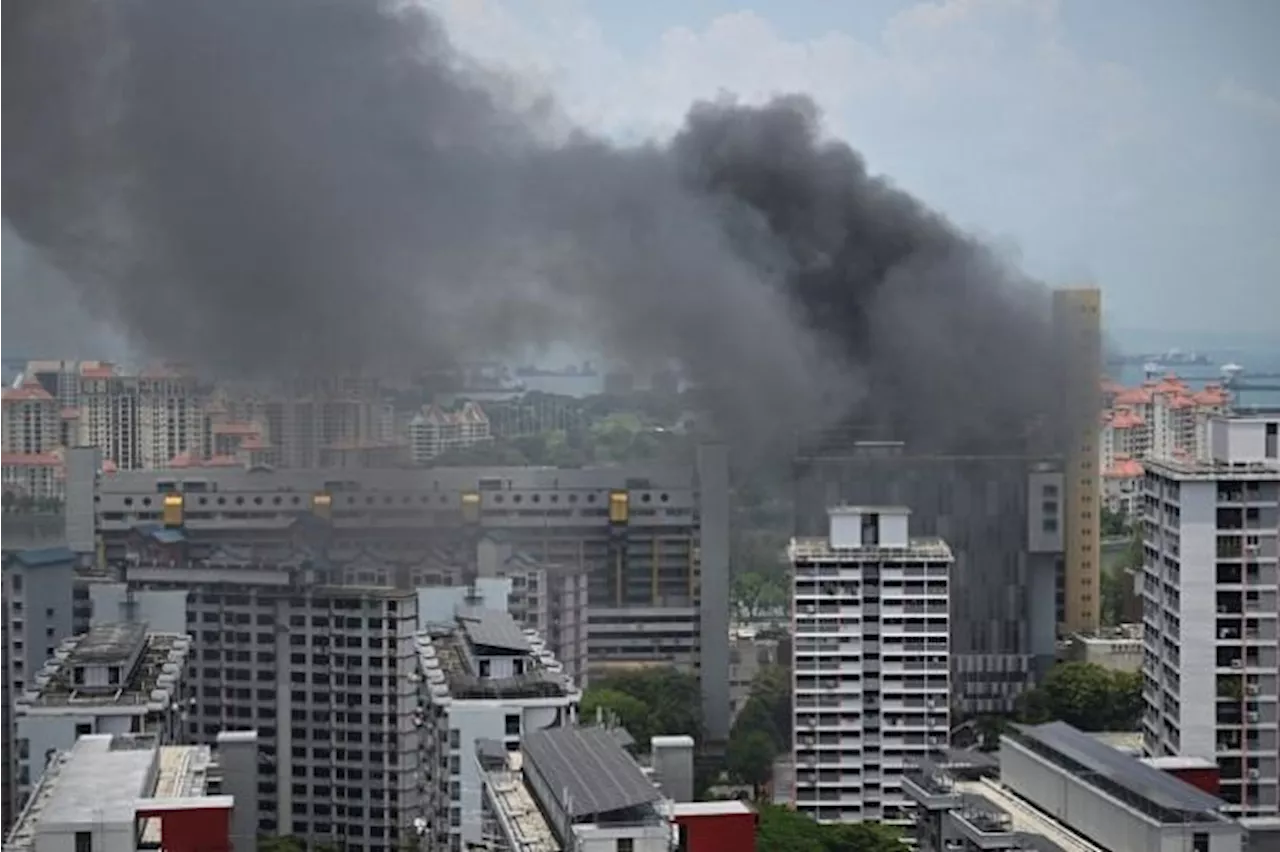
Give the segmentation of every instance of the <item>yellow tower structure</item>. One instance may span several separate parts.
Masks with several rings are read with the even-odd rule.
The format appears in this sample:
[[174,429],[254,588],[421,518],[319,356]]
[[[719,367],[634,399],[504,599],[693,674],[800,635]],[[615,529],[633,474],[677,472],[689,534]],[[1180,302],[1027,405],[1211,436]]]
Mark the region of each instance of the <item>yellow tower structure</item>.
[[1098,288],[1075,288],[1055,290],[1053,301],[1053,322],[1063,366],[1063,408],[1061,420],[1064,457],[1065,502],[1063,507],[1064,529],[1064,630],[1068,633],[1094,633],[1099,629],[1101,604],[1100,570],[1101,476],[1098,445],[1102,371],[1101,294]]

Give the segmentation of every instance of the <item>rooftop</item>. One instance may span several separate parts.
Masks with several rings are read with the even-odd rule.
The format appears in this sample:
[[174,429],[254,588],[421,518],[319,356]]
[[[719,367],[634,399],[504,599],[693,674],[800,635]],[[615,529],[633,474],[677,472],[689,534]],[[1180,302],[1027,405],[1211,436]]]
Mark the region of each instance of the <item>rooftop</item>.
[[1165,458],[1147,459],[1145,466],[1147,470],[1174,479],[1194,479],[1213,480],[1237,478],[1242,479],[1261,479],[1280,478],[1280,463],[1255,461],[1231,463],[1205,460]]
[[1053,722],[1037,726],[1017,726],[1003,737],[1029,750],[1145,814],[1148,818],[1163,824],[1218,822],[1225,818],[1219,812],[1224,805],[1222,801],[1100,741],[1090,735],[1062,722]]
[[26,568],[32,568],[70,563],[74,563],[76,559],[75,553],[67,547],[50,547],[24,550],[14,553],[12,559]]
[[831,545],[829,537],[793,538],[789,547],[791,559],[835,559],[864,562],[873,561],[885,561],[904,562],[910,561],[949,562],[954,558],[948,544],[940,538],[911,538],[907,547],[882,547],[866,546],[847,548],[838,548]]
[[[5,851],[26,852],[34,848],[36,836],[42,826],[73,829],[83,826],[132,824],[140,811],[151,805],[184,804],[194,797],[205,797],[207,774],[213,758],[208,746],[182,746],[158,747],[154,737],[142,735],[107,734],[82,736],[69,751],[58,753],[50,761],[5,842]],[[151,819],[143,827],[143,840],[159,845],[159,821]],[[206,797],[202,806],[231,807],[231,797]]]
[[637,822],[663,795],[607,729],[597,727],[575,728],[566,727],[541,730],[526,735],[521,745],[526,770],[536,773],[545,783],[545,787],[555,799],[554,805],[575,821],[601,822],[606,815],[625,814],[626,821]]
[[[63,641],[53,656],[35,676],[31,687],[17,699],[17,705],[28,712],[40,708],[76,708],[158,704],[166,707],[173,697],[173,688],[181,676],[191,644],[189,636],[167,633],[148,633],[145,624],[96,625],[88,633]],[[103,680],[99,680],[85,670],[91,668],[118,668],[115,683],[111,682],[106,671],[101,672]]]
[[[567,697],[575,692],[571,677],[564,673],[561,665],[531,633],[522,632],[508,612],[463,609],[452,623],[432,625],[417,635],[419,664],[429,690],[440,697],[461,700],[484,699],[507,699],[511,700]],[[512,667],[512,674],[482,675],[479,666],[480,657],[507,657],[522,660],[519,671]]]

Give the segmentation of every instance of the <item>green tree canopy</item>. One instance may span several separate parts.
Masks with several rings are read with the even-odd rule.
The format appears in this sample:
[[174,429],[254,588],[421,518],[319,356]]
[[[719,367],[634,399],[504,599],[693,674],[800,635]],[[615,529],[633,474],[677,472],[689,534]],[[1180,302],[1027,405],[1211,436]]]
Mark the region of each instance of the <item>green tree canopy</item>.
[[591,687],[587,690],[582,699],[580,714],[585,723],[593,724],[600,710],[607,717],[612,717],[620,724],[636,739],[637,743],[647,745],[651,737],[659,732],[651,728],[652,710],[644,701],[617,689]]
[[628,726],[628,730],[636,739],[642,751],[649,748],[648,737],[655,735],[690,735],[700,740],[702,734],[701,695],[700,687],[696,676],[672,667],[657,667],[616,673],[593,681],[587,695],[601,690],[624,694],[641,702],[648,709],[648,734],[643,737]]
[[1142,708],[1141,691],[1141,676],[1137,673],[1114,671],[1093,663],[1067,662],[1054,667],[1039,686],[1024,693],[1019,702],[1018,714],[1020,721],[1035,724],[1059,719],[1085,731],[1130,730],[1137,727]]
[[778,746],[775,740],[763,730],[750,730],[744,734],[730,737],[726,755],[726,769],[737,782],[751,786],[758,800],[761,789],[771,780],[774,761],[778,753]]
[[894,828],[877,823],[837,824],[819,824],[805,815],[777,805],[761,805],[759,811],[760,820],[757,836],[756,852],[902,852],[901,834]]

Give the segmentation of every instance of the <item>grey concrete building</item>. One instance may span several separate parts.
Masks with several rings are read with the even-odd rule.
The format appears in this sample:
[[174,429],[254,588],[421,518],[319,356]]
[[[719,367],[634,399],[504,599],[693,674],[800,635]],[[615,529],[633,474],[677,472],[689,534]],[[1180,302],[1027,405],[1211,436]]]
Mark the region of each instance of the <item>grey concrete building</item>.
[[795,470],[796,535],[825,535],[829,505],[910,505],[913,534],[945,538],[956,556],[951,591],[952,692],[959,707],[965,713],[1010,712],[1017,695],[1053,664],[1056,626],[1062,618],[1063,484],[1060,464],[1049,457],[1021,455],[914,455],[902,443],[862,441],[805,447],[797,454]]
[[7,823],[21,806],[22,791],[32,782],[19,783],[21,779],[14,722],[14,701],[33,685],[35,676],[63,640],[73,635],[76,628],[75,601],[75,554],[64,546],[6,553],[3,563],[3,647],[3,741],[0,752],[3,756],[3,809]]
[[[711,444],[700,449],[696,466],[625,465],[605,468],[469,468],[330,470],[198,469],[174,471],[126,471],[100,476],[90,501],[76,501],[77,488],[68,482],[68,516],[89,511],[108,565],[120,565],[145,524],[161,526],[146,546],[173,551],[157,558],[203,557],[215,546],[252,547],[256,561],[289,560],[300,536],[321,536],[332,558],[345,564],[364,563],[356,578],[383,577],[403,588],[456,583],[476,574],[477,543],[485,532],[500,531],[526,556],[546,565],[581,567],[587,575],[590,606],[588,655],[592,666],[616,660],[676,662],[697,670],[702,680],[704,713],[711,739],[728,736],[728,473],[725,447]],[[182,539],[164,543],[180,526]]]

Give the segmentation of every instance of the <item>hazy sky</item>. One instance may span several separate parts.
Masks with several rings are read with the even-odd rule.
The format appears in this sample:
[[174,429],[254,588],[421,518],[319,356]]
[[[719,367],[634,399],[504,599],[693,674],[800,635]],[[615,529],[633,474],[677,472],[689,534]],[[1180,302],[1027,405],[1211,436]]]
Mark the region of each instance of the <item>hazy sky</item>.
[[781,91],[808,91],[827,109],[831,130],[864,153],[870,165],[968,227],[1018,251],[1029,271],[1052,282],[1095,280],[1105,291],[1107,320],[1114,329],[1280,332],[1280,57],[1280,3],[1267,0],[943,0],[939,2],[790,0],[430,0],[442,11],[459,46],[487,60],[503,63],[558,93],[574,118],[624,139],[660,134],[674,126],[691,100],[728,90],[754,102]]
[[[865,154],[870,165],[963,225],[1020,254],[1028,271],[1052,283],[1095,281],[1105,290],[1107,322],[1114,332],[1139,329],[1280,335],[1280,57],[1280,0],[846,0],[424,0],[441,12],[462,49],[515,72],[532,89],[551,89],[578,122],[624,140],[665,134],[676,126],[692,100],[728,90],[753,103],[779,92],[807,91],[827,110],[830,129]],[[121,343],[95,324],[55,276],[33,270],[5,233],[4,352],[120,356]],[[57,316],[36,306],[59,305]]]

